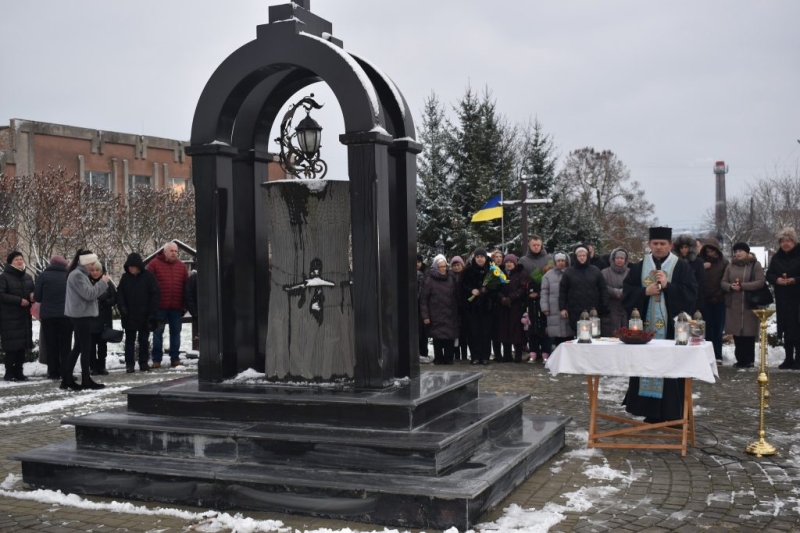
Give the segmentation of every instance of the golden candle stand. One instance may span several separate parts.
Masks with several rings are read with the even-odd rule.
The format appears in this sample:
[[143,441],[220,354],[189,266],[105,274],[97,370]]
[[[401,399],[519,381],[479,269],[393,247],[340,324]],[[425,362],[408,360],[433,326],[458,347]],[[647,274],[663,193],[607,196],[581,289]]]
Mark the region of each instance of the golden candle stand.
[[745,452],[759,457],[777,454],[777,449],[773,446],[765,441],[765,430],[764,425],[765,413],[765,409],[768,405],[769,392],[767,388],[769,379],[767,373],[767,320],[776,311],[773,309],[755,309],[751,311],[757,315],[760,321],[760,368],[757,379],[760,388],[759,401],[759,425],[758,440],[753,442],[746,447]]

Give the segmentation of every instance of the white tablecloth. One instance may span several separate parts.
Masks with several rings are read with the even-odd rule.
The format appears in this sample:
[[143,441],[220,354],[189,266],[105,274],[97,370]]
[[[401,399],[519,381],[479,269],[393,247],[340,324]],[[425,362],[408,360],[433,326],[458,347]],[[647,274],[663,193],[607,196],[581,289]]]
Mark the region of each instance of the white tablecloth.
[[618,341],[595,340],[590,344],[580,344],[575,341],[565,342],[559,345],[549,358],[545,366],[555,375],[562,373],[588,375],[637,377],[688,378],[714,383],[718,373],[712,344],[708,342],[698,346],[676,346],[674,340],[653,340],[643,345],[628,345]]

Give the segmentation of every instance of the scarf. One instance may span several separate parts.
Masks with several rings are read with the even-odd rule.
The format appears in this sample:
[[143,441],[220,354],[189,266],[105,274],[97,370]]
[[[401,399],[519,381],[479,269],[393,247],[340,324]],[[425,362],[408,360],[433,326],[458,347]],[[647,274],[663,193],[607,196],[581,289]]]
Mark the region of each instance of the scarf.
[[[645,329],[654,333],[654,338],[661,339],[666,338],[668,315],[666,301],[663,294],[650,296],[647,308],[646,319],[644,323]],[[655,282],[654,272],[661,269],[666,273],[668,282],[670,283],[678,257],[671,253],[663,260],[658,260],[650,254],[645,257],[642,270],[642,284],[645,288]],[[639,385],[639,395],[644,397],[663,398],[663,378],[640,378]]]

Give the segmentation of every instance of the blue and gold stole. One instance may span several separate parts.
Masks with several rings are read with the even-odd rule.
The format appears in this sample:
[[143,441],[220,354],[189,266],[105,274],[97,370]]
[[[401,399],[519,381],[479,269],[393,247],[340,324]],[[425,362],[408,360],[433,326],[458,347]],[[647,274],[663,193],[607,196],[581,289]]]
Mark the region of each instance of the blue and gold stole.
[[[665,339],[667,335],[668,323],[668,313],[665,299],[663,293],[649,297],[647,308],[646,319],[644,323],[645,330],[653,332],[656,339]],[[639,395],[647,397],[662,398],[663,392],[663,378],[648,378],[640,378]],[[645,288],[655,282],[655,273],[657,269],[651,253],[644,257],[641,276],[642,284]],[[670,253],[662,263],[660,269],[666,273],[668,282],[672,281],[673,270],[678,260],[677,256]]]

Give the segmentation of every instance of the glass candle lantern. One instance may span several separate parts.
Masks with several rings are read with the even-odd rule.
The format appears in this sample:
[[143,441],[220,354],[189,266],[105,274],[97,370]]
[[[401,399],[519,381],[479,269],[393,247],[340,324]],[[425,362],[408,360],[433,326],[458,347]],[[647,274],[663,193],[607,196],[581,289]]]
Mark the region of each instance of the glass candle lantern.
[[643,322],[640,315],[638,309],[634,308],[631,313],[631,316],[628,322],[628,329],[634,331],[639,331],[643,330]]
[[591,332],[592,324],[590,318],[587,312],[584,310],[577,322],[577,329],[578,343],[592,343],[592,338]]
[[601,321],[595,308],[592,308],[590,312],[591,332],[591,337],[594,339],[599,339],[601,335]]
[[674,331],[675,329],[675,345],[688,345],[690,329],[690,322],[689,317],[684,311],[675,318]]
[[690,341],[692,345],[697,345],[702,344],[705,339],[705,332],[706,324],[700,311],[696,311],[692,318],[690,325],[690,335],[691,339]]

